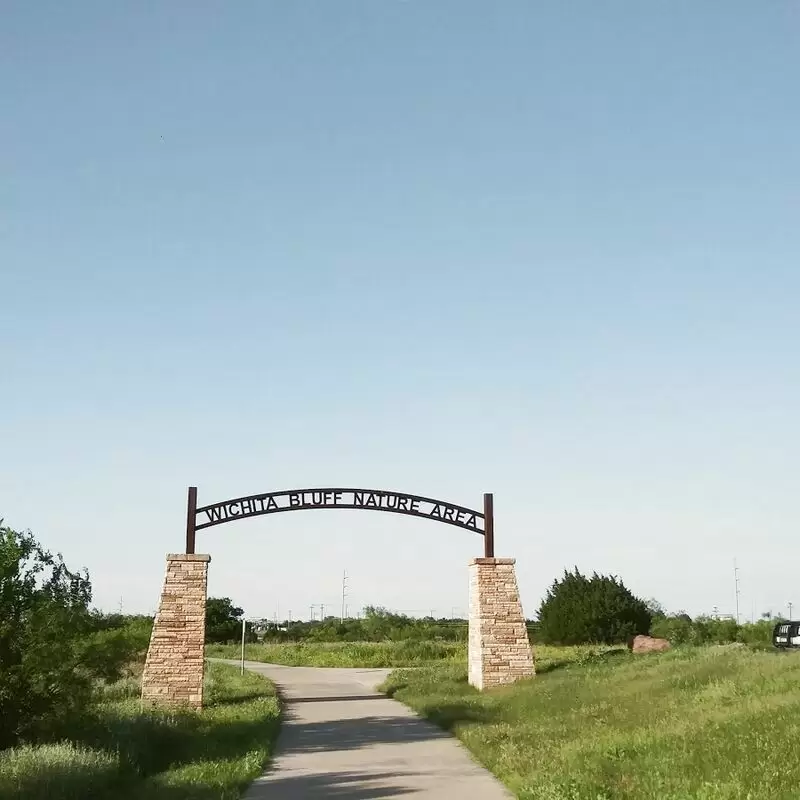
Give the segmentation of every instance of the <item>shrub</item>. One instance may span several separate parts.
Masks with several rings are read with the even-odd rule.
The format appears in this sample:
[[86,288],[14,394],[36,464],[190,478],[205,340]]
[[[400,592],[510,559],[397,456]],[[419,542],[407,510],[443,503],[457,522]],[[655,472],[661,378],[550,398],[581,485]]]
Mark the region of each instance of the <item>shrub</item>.
[[674,645],[695,645],[724,644],[738,642],[745,643],[752,647],[767,647],[772,645],[772,631],[776,620],[767,619],[752,623],[737,624],[734,619],[719,619],[703,616],[693,619],[684,613],[670,615],[652,622],[651,635],[667,639]]
[[111,683],[118,680],[122,677],[126,667],[140,655],[142,651],[140,643],[136,637],[132,637],[125,628],[119,628],[96,631],[88,634],[79,644],[82,667],[90,672],[94,676],[106,682]]
[[543,643],[570,645],[594,643],[613,644],[623,642],[634,635],[648,633],[651,622],[651,614],[644,602],[632,594],[617,577],[594,574],[590,577],[583,576],[576,567],[574,572],[565,571],[563,579],[554,581],[539,609],[539,638]]
[[95,610],[91,613],[91,628],[95,631],[118,631],[123,633],[130,649],[133,653],[143,656],[147,649],[151,636],[153,624],[153,617],[142,615],[127,615],[119,613],[112,613],[108,614]]
[[18,532],[3,526],[0,520],[0,750],[22,740],[53,735],[88,704],[100,680],[109,684],[121,677],[131,663],[142,656],[147,646],[152,625],[150,618],[139,616],[107,615],[90,611],[91,585],[87,571],[72,572],[68,569],[61,555],[54,555],[41,547],[30,532]]
[[752,623],[746,623],[740,627],[737,637],[738,640],[751,646],[760,647],[768,646],[772,648],[772,640],[773,630],[776,623],[775,619],[762,619]]
[[693,621],[687,614],[678,614],[676,615],[671,615],[655,620],[652,624],[650,632],[652,636],[669,640],[674,645],[688,644],[695,643],[696,637],[696,633]]
[[78,640],[89,628],[88,604],[91,598],[91,587],[87,572],[70,572],[60,555],[54,555],[43,549],[29,532],[18,532],[0,526],[0,691],[0,749],[15,744],[18,740],[85,703],[91,691],[92,676],[81,664],[85,649]]

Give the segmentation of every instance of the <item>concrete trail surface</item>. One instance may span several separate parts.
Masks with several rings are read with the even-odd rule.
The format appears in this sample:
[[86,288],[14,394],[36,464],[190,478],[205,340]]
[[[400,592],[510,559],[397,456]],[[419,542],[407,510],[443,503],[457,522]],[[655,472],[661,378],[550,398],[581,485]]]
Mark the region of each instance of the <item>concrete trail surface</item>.
[[407,707],[378,693],[375,689],[392,670],[365,669],[289,667],[245,661],[245,668],[265,675],[277,685],[282,699],[283,719],[275,756],[265,773],[252,784],[244,800],[319,800],[326,797],[341,800],[372,800],[404,797],[464,800],[506,800],[513,797],[489,772],[476,764],[458,740],[414,714]]

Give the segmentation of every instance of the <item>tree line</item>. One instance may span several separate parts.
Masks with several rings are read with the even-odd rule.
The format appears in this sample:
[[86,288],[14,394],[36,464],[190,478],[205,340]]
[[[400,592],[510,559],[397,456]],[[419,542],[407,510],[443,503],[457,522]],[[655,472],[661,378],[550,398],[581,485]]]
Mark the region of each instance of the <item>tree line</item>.
[[[734,620],[700,616],[693,618],[683,612],[668,613],[656,600],[645,600],[634,595],[618,577],[596,574],[584,575],[576,568],[553,581],[534,618],[526,622],[532,643],[560,645],[599,644],[623,644],[640,633],[668,639],[672,644],[709,644],[739,642],[755,645],[770,645],[772,629],[779,619],[766,618],[754,623],[739,624]],[[342,619],[332,616],[323,620],[271,623],[247,627],[247,641],[261,640],[269,643],[292,642],[334,642],[428,640],[466,642],[468,633],[468,620],[414,618],[369,605],[359,619]],[[228,598],[208,598],[207,641],[224,643],[240,640],[243,611]]]

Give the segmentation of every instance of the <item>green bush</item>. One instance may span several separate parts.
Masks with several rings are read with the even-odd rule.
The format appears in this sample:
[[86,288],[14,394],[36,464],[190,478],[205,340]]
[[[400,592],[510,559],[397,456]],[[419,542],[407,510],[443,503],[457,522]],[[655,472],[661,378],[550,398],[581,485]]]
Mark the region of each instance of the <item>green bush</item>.
[[142,650],[139,642],[135,638],[131,637],[125,628],[95,631],[87,634],[79,644],[82,667],[98,678],[109,683],[119,680],[123,675],[125,668],[141,654]]
[[87,702],[92,688],[92,673],[82,665],[86,650],[80,639],[90,628],[89,604],[91,597],[91,586],[86,572],[70,572],[60,555],[54,555],[43,549],[29,532],[18,532],[0,526],[0,692],[0,749],[14,744],[24,737],[34,735]]
[[774,619],[763,619],[752,623],[746,623],[740,627],[737,637],[738,641],[756,647],[772,647],[772,639],[774,627],[778,620]]
[[647,634],[651,624],[651,613],[644,601],[634,596],[617,577],[594,574],[590,577],[583,576],[576,567],[574,572],[565,571],[563,579],[554,581],[538,612],[538,636],[543,643],[567,645],[582,644],[612,644],[624,642],[635,634]]
[[738,624],[733,619],[717,619],[705,616],[699,616],[693,619],[685,613],[671,615],[655,620],[651,627],[651,635],[668,639],[673,645],[702,645],[725,644],[739,642],[754,647],[770,647],[772,643],[772,633],[776,620],[766,619],[751,623]]
[[690,644],[695,643],[696,637],[693,620],[687,614],[679,614],[663,617],[652,622],[650,633],[654,637],[667,639],[674,645]]
[[119,613],[107,614],[94,610],[91,615],[91,629],[98,632],[113,631],[121,632],[128,643],[128,647],[134,658],[138,656],[140,660],[146,652],[149,643],[153,625],[153,617],[141,615],[126,615]]
[[142,659],[149,640],[153,620],[140,616],[107,615],[90,611],[91,585],[87,571],[74,572],[69,570],[60,554],[54,555],[41,547],[30,532],[18,532],[0,525],[0,750],[24,740],[31,741],[52,736],[87,706],[100,683],[110,683],[123,676],[131,662]]

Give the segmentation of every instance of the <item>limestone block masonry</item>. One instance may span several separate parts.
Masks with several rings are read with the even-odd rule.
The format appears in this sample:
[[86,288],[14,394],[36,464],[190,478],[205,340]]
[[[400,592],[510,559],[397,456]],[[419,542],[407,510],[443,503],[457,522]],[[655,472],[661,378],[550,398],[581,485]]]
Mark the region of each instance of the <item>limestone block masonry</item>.
[[201,709],[203,700],[205,618],[208,564],[211,555],[195,554],[168,554],[166,574],[159,606],[155,618],[142,679],[142,701],[172,706],[187,705]]
[[470,586],[468,660],[469,683],[481,690],[511,683],[521,678],[535,675],[533,655],[527,632],[514,569],[515,559],[505,558],[475,558],[469,564]]

